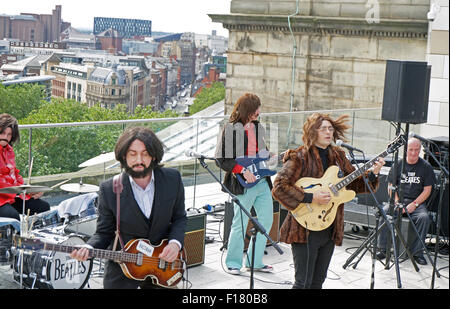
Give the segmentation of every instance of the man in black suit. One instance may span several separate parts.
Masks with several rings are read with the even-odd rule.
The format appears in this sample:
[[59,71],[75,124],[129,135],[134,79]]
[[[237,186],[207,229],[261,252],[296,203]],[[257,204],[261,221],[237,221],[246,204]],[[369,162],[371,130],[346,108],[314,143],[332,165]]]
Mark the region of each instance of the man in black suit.
[[[154,245],[159,245],[164,238],[170,241],[158,257],[168,262],[173,262],[177,257],[183,245],[187,218],[185,210],[184,198],[184,189],[179,172],[173,169],[164,168],[159,164],[164,154],[163,144],[151,130],[141,127],[134,127],[125,131],[119,138],[115,148],[115,156],[125,170],[122,174],[122,180],[123,190],[120,196],[120,234],[123,245],[132,239],[142,238],[147,239]],[[96,231],[87,244],[95,248],[111,250],[115,239],[116,223],[116,195],[113,191],[113,178],[101,183],[99,195],[99,214]],[[127,278],[123,273],[118,263],[110,260],[106,262],[104,277],[104,288],[150,288],[154,287],[150,279],[144,282]],[[87,259],[89,252],[85,247],[71,253],[71,257],[82,261]],[[120,250],[120,242],[118,241],[116,250]]]

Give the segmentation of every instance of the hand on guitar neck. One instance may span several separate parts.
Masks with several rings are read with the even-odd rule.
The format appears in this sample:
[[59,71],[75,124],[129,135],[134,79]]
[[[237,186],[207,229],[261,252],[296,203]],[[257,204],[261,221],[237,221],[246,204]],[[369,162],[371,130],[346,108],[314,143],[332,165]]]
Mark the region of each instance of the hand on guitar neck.
[[[329,191],[320,190],[314,192],[312,202],[320,205],[324,205],[329,203],[332,197]],[[383,158],[379,158],[374,162],[374,166],[372,170],[372,171],[375,175],[379,174],[380,171],[383,165],[385,165],[385,161]]]

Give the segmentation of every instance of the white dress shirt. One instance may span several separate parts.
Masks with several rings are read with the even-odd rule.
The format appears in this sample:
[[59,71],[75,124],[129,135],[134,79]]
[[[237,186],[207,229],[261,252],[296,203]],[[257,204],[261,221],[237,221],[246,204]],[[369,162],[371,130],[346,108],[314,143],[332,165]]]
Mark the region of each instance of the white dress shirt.
[[[151,179],[150,182],[144,190],[134,180],[131,176],[129,176],[130,182],[135,199],[141,210],[148,220],[151,214],[153,203],[155,191],[155,187],[154,172],[152,171]],[[177,240],[173,239],[169,241],[169,243],[173,242],[177,243],[181,250],[181,243]]]
[[153,204],[155,189],[154,174],[152,170],[151,178],[150,182],[144,190],[134,180],[130,175],[129,177],[134,197],[142,212],[146,217],[147,219],[150,218],[152,208]]

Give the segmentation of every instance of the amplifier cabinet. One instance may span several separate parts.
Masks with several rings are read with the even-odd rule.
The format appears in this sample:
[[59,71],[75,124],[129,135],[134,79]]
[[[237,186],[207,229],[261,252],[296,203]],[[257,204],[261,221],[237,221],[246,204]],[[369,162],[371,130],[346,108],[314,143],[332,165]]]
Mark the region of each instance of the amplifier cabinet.
[[[275,242],[279,242],[280,217],[280,206],[278,202],[274,200],[273,205],[273,221],[271,229],[269,233],[269,237]],[[234,215],[234,208],[232,203],[225,202],[225,206],[224,229],[224,243],[227,244],[228,242],[229,236]],[[250,231],[253,227],[253,225],[249,219],[246,232],[244,243],[244,250],[247,250],[251,236],[252,236]],[[256,213],[252,207],[251,212],[252,217],[257,218]],[[271,245],[269,241],[267,241],[267,245]],[[242,215],[245,217],[245,214]]]
[[206,213],[201,213],[189,214],[188,212],[187,218],[187,222],[184,241],[184,246],[186,257],[186,261],[187,267],[190,267],[198,265],[203,264],[205,260],[205,248],[206,226]]

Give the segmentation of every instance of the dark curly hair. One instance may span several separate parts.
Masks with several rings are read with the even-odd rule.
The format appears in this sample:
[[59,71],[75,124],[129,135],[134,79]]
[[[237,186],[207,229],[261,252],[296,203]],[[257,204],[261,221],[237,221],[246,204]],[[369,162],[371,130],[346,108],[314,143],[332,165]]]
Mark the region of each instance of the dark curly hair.
[[339,117],[335,120],[331,118],[329,114],[315,113],[309,116],[303,126],[303,134],[302,139],[305,147],[308,151],[312,145],[314,145],[318,135],[317,131],[321,126],[323,121],[326,120],[330,122],[334,129],[333,137],[333,141],[336,142],[336,140],[340,139],[346,142],[348,141],[345,136],[346,131],[352,127],[346,123],[349,121],[349,115],[343,115]]
[[15,142],[20,140],[20,136],[19,132],[18,123],[16,118],[6,113],[2,113],[4,114],[0,114],[0,133],[3,133],[4,130],[9,127],[12,131],[12,137],[10,142],[8,143],[12,146]]
[[164,145],[158,138],[153,131],[147,128],[143,127],[130,127],[124,131],[124,132],[119,138],[116,144],[115,149],[115,155],[116,159],[121,163],[122,168],[126,168],[126,158],[127,152],[131,144],[136,140],[140,140],[145,146],[147,151],[153,160],[150,166],[152,170],[159,167],[163,166],[159,164],[163,158],[164,152]]

